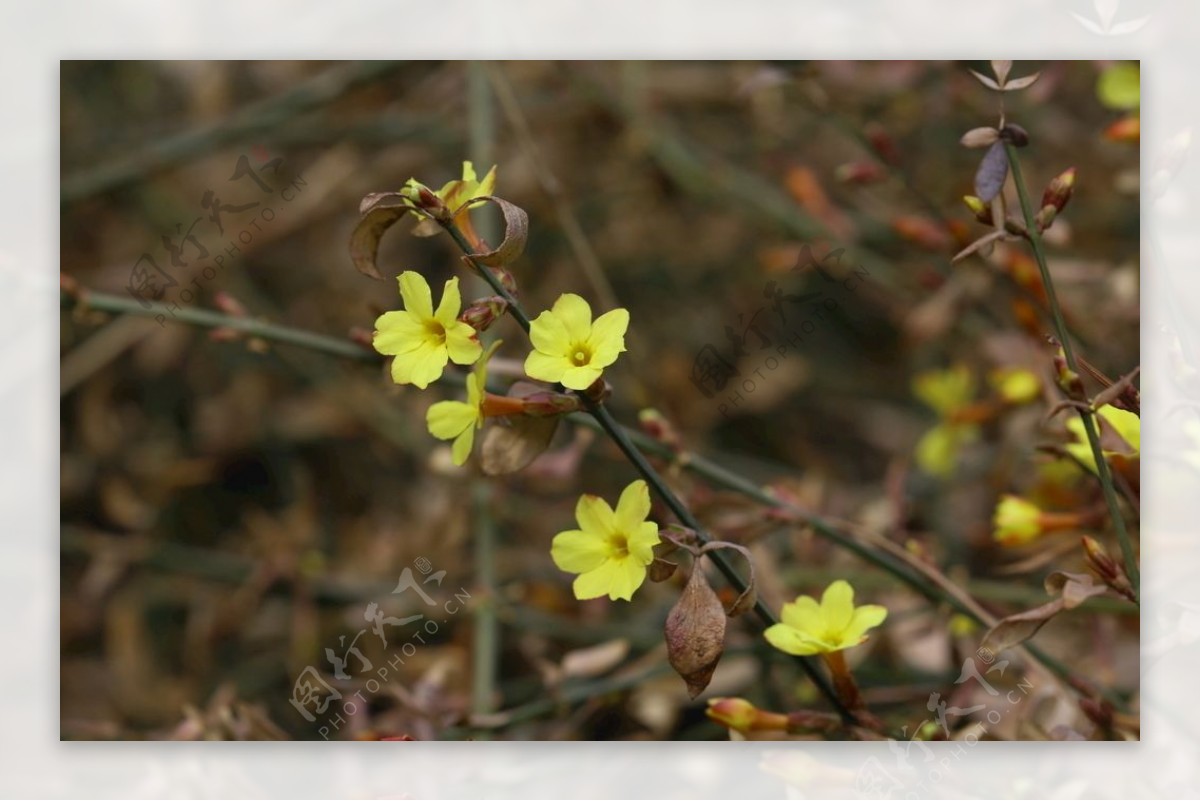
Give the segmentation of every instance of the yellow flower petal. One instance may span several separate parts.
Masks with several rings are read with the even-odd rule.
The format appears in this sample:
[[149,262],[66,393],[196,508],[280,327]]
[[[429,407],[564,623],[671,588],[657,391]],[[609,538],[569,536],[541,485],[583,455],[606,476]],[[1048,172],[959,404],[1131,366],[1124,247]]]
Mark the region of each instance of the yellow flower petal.
[[1130,447],[1135,454],[1140,454],[1140,417],[1131,412],[1108,405],[1101,407],[1098,413]]
[[571,349],[571,344],[567,330],[561,319],[548,310],[543,312],[531,322],[530,339],[536,351],[546,354],[553,354],[565,359]]
[[643,565],[648,565],[654,560],[653,547],[661,541],[657,524],[651,521],[639,523],[633,535],[628,538],[627,546],[630,556],[636,559]]
[[648,517],[651,507],[651,502],[648,487],[645,481],[639,479],[629,484],[623,491],[619,498],[615,511],[615,521],[618,529],[632,532]]
[[844,637],[847,642],[853,644],[859,644],[866,636],[866,632],[879,625],[886,619],[888,612],[885,607],[878,605],[865,605],[855,609],[851,620],[844,632]]
[[552,383],[560,382],[565,372],[573,367],[565,357],[550,355],[536,349],[527,356],[524,366],[525,373],[531,378]]
[[465,323],[456,321],[446,326],[446,334],[445,345],[449,358],[457,364],[464,365],[474,364],[482,352],[482,347],[473,328]]
[[441,301],[433,317],[447,329],[451,328],[456,323],[456,319],[461,309],[461,296],[458,278],[454,277],[446,281]]
[[448,359],[445,347],[438,348],[423,344],[418,349],[394,358],[392,366],[392,378],[398,385],[410,383],[424,390],[429,384],[440,377]]
[[810,656],[827,650],[821,642],[796,629],[783,624],[775,624],[765,630],[764,636],[770,644],[779,650],[789,654],[800,656]]
[[427,412],[427,425],[430,432],[434,437],[443,440],[449,440],[459,436],[463,431],[474,427],[479,413],[476,406],[458,401],[441,401],[430,406]]
[[592,313],[589,305],[586,300],[575,294],[568,293],[560,296],[554,304],[551,310],[552,314],[562,322],[572,343],[585,343],[588,339],[591,330],[592,320]]
[[373,346],[381,354],[394,356],[409,352],[420,346],[424,340],[424,327],[409,311],[391,311],[383,314],[376,320]]
[[398,278],[401,296],[406,310],[413,314],[420,320],[430,319],[433,315],[433,311],[430,287],[422,275],[414,271],[405,271]]
[[830,584],[823,593],[821,601],[821,612],[828,631],[840,631],[845,629],[850,623],[854,611],[853,598],[853,589],[849,583],[843,580],[837,580]]
[[591,570],[580,574],[573,583],[573,593],[578,600],[586,600],[600,597],[610,593],[611,588],[620,580],[620,568],[616,561],[611,559],[606,559],[602,564]]
[[601,377],[603,370],[599,367],[585,366],[575,367],[570,365],[562,374],[559,380],[565,387],[576,390],[585,390]]
[[475,432],[475,425],[470,425],[455,439],[452,448],[452,460],[455,465],[460,466],[466,463],[472,449]]
[[596,569],[608,557],[610,549],[604,537],[578,530],[560,532],[552,539],[551,556],[556,566],[563,571],[575,573],[583,573]]
[[785,604],[782,609],[781,616],[783,623],[791,627],[803,630],[816,630],[823,627],[820,603],[810,596],[800,596],[793,602]]
[[646,572],[645,566],[633,559],[627,558],[612,561],[613,565],[609,590],[609,597],[614,600],[631,600],[632,596],[645,580]]
[[592,325],[588,343],[592,350],[591,365],[599,367],[606,367],[612,364],[625,349],[624,337],[629,323],[629,313],[626,309],[618,308],[601,315]]
[[606,501],[598,496],[585,494],[580,497],[575,510],[576,520],[583,531],[606,538],[614,532],[615,520],[614,512]]

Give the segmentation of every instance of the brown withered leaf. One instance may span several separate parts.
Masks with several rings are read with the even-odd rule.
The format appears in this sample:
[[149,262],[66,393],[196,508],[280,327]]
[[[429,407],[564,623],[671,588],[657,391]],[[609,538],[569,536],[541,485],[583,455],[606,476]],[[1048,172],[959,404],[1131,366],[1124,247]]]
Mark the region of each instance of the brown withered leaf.
[[1002,90],[1000,86],[995,80],[976,71],[971,69],[967,70],[978,80],[984,85],[989,88],[998,91]]
[[379,280],[385,279],[377,270],[376,261],[379,243],[384,233],[410,210],[411,206],[399,192],[381,192],[366,195],[360,203],[360,213],[362,217],[352,233],[350,241],[350,253],[355,266],[360,273]]
[[[527,466],[548,448],[562,417],[534,417],[516,415],[498,419],[491,425],[484,438],[481,453],[481,467],[486,475],[502,475],[516,472]],[[545,387],[526,382],[516,382],[507,393],[514,397],[524,397],[537,392],[544,391]]]
[[1002,90],[1007,92],[1020,90],[1028,87],[1038,80],[1040,76],[1040,72],[1036,72],[1030,75],[1015,79],[1006,83]]
[[656,557],[647,568],[648,579],[656,583],[668,580],[676,571],[678,567],[677,563],[664,559]]
[[692,574],[679,599],[668,615],[664,629],[669,662],[686,683],[690,697],[694,698],[707,687],[723,652],[726,623],[726,615],[722,604],[705,577],[700,559],[693,566]]
[[1026,641],[1035,635],[1045,623],[1061,612],[1078,606],[1089,598],[1107,593],[1109,588],[1094,583],[1090,575],[1058,571],[1047,576],[1045,583],[1046,591],[1060,596],[1041,606],[1003,618],[984,636],[981,646],[997,653]]
[[490,251],[473,255],[474,260],[493,267],[502,267],[510,263],[520,256],[524,249],[528,235],[529,225],[528,216],[524,210],[509,201],[493,196],[484,196],[472,202],[482,201],[494,203],[499,207],[503,215],[505,230],[503,239],[499,246]]
[[1003,142],[997,140],[989,148],[981,161],[974,180],[975,193],[983,202],[988,203],[999,194],[1007,178],[1009,166],[1007,154]]

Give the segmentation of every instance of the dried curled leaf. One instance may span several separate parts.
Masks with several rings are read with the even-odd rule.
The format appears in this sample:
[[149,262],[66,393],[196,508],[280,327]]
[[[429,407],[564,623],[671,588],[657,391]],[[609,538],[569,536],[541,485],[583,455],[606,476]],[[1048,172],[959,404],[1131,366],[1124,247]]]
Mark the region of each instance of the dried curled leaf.
[[986,203],[990,203],[1000,192],[1008,175],[1009,163],[1003,142],[997,141],[990,146],[982,160],[976,174],[974,183],[976,196]]
[[984,85],[989,88],[997,91],[1001,91],[1000,85],[993,79],[974,70],[968,70],[972,75]]
[[1109,589],[1105,586],[1095,584],[1091,576],[1086,574],[1059,572],[1051,573],[1045,580],[1045,587],[1048,593],[1060,596],[1041,606],[1003,618],[984,637],[981,646],[997,653],[1022,643],[1034,636],[1041,627],[1060,612],[1075,608],[1089,598],[1105,594]]
[[726,611],[727,615],[732,618],[744,613],[754,607],[757,600],[757,585],[753,560],[750,551],[744,546],[734,543],[722,541],[714,541],[703,546],[700,550],[701,554],[720,549],[732,549],[741,554],[745,559],[749,572],[746,589],[736,598]]
[[1007,78],[1012,66],[1012,60],[992,60],[990,63],[997,80],[1003,85]]
[[505,226],[504,237],[500,245],[493,250],[473,255],[474,260],[492,267],[502,267],[510,263],[520,256],[524,249],[528,235],[529,224],[526,212],[511,202],[495,196],[484,196],[473,200],[472,203],[483,202],[495,203],[501,209]]
[[350,241],[350,253],[355,266],[360,273],[379,280],[385,279],[377,270],[376,261],[379,243],[384,233],[394,224],[412,209],[411,203],[399,192],[380,192],[366,195],[360,203],[360,213],[362,217],[352,233]]
[[678,568],[678,563],[658,557],[655,557],[647,569],[647,576],[651,581],[656,583],[665,581],[671,578]]
[[[486,432],[481,451],[481,468],[486,475],[502,475],[516,472],[527,466],[548,448],[562,416],[538,417],[515,415],[500,419]],[[508,395],[514,397],[526,397],[543,391],[545,387],[527,382],[517,382],[510,388]]]
[[694,698],[707,687],[723,652],[726,623],[726,614],[721,602],[705,577],[701,564],[699,560],[693,565],[692,574],[679,599],[667,617],[664,630],[669,662],[686,683],[690,697]]

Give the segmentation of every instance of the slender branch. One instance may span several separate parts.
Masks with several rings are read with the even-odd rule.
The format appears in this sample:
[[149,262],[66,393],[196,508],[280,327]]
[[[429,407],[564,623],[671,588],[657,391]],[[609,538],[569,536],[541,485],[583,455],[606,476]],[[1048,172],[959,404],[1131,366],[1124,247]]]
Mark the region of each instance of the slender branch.
[[[682,524],[695,531],[697,537],[705,543],[712,539],[646,458],[627,436],[625,430],[613,417],[604,405],[581,394],[586,410],[612,440]],[[504,287],[492,271],[476,259],[474,250],[452,221],[443,221],[442,225],[463,252],[466,260],[508,304],[508,310],[528,335],[531,327],[529,318],[519,303]],[[854,722],[854,716],[842,703],[833,688],[808,657],[796,657],[802,669],[821,693],[847,722]],[[722,552],[716,551],[708,554],[719,571],[739,592],[744,592],[748,585]],[[754,610],[765,626],[769,627],[780,622],[761,599],[756,599]]]
[[[895,577],[934,603],[944,603],[982,625],[990,625],[973,607],[895,560],[853,537],[840,531],[823,519],[773,494],[742,476],[701,455],[689,452],[681,462],[684,468],[716,485],[738,493],[765,506],[786,511],[813,528],[816,533]],[[247,318],[238,318],[203,309],[183,307],[171,312],[166,304],[154,303],[144,306],[132,299],[87,290],[78,296],[62,292],[63,308],[79,307],[151,318],[166,314],[170,320],[209,328],[231,328],[265,339],[364,362],[382,361],[380,355],[351,341]],[[636,453],[645,462],[643,451],[667,459],[680,458],[670,448],[638,431],[621,426],[608,415],[608,420],[619,434],[618,445],[624,440],[630,449],[622,453]],[[1029,642],[1026,647],[1034,657],[1062,679],[1070,680],[1070,669]],[[576,413],[567,416],[571,423],[607,433],[605,425],[592,414]],[[496,293],[511,300],[511,296],[490,272],[485,270],[481,273]],[[515,319],[527,330],[529,321],[520,308],[513,305]],[[455,380],[458,374],[447,374],[446,379]],[[1112,692],[1103,691],[1106,697],[1113,698]]]
[[[1006,142],[1005,147],[1032,248],[1038,264],[1055,325],[1057,337],[1063,349],[1066,362],[1070,370],[1078,374],[1080,370],[1048,267],[1041,236],[1035,218],[1035,212],[1029,199],[1016,151],[1012,143]],[[1078,409],[1096,465],[1096,469],[1106,502],[1121,548],[1126,572],[1132,586],[1136,603],[1140,603],[1140,575],[1131,539],[1119,506],[1112,478],[1100,444],[1095,418],[1095,409]]]

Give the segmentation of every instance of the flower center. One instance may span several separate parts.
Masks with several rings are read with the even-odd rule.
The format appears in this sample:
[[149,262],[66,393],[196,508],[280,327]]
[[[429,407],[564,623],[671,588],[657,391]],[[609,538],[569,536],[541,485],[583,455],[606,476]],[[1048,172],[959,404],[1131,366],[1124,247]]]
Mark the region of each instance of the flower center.
[[623,559],[629,555],[628,540],[624,535],[618,534],[614,534],[609,537],[610,558]]
[[427,336],[438,346],[444,345],[446,341],[446,329],[441,323],[434,319],[426,320],[424,325]]
[[570,358],[571,362],[576,366],[585,366],[590,362],[591,354],[588,348],[582,345],[576,345],[572,350]]

